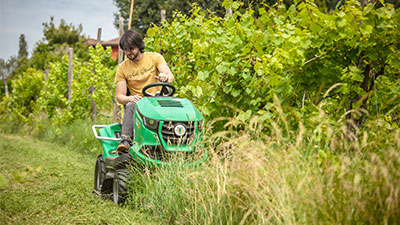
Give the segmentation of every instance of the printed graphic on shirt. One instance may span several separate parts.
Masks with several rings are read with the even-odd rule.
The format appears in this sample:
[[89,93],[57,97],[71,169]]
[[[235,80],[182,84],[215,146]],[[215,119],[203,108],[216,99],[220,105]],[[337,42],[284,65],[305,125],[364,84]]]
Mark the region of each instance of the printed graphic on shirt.
[[139,71],[133,72],[135,73],[129,74],[127,76],[127,80],[131,81],[134,80],[143,80],[140,78],[145,78],[150,75],[156,72],[155,66],[153,65],[152,65],[148,68],[143,68]]

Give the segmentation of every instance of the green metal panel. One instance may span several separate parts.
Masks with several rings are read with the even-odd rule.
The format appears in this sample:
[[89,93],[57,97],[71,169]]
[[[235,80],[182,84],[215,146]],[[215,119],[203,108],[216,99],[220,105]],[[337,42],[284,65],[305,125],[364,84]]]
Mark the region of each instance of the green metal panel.
[[[139,108],[141,113],[145,116],[152,119],[168,121],[198,121],[203,120],[203,116],[201,114],[193,105],[188,99],[184,98],[183,99],[170,97],[146,97],[137,102],[137,108]],[[179,105],[179,107],[173,106],[176,104],[167,104],[163,105],[159,103],[163,101],[166,102],[177,102]]]
[[157,134],[153,131],[150,130],[144,126],[143,121],[138,112],[138,110],[135,110],[135,114],[134,131],[135,129],[134,136],[134,141],[139,143],[142,145],[156,145],[160,144],[159,141]]
[[[118,141],[102,140],[99,141],[101,142],[103,149],[103,158],[111,156],[114,157],[119,156],[116,154],[112,154],[117,152],[114,152],[119,144],[119,142]],[[118,124],[111,124],[99,130],[99,136],[104,137],[116,137],[115,134],[115,132],[120,132],[120,125]]]

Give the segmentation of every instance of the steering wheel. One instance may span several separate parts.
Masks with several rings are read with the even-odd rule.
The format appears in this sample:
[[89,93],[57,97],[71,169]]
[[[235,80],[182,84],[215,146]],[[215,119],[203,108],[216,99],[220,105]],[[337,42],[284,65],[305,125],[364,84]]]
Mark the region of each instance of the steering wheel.
[[[148,97],[161,96],[172,96],[175,92],[176,89],[172,84],[164,82],[159,82],[157,83],[153,83],[145,86],[142,90],[142,92],[143,96]],[[161,86],[162,88],[160,92],[154,95],[146,91],[150,88],[155,87],[159,87],[157,86]]]

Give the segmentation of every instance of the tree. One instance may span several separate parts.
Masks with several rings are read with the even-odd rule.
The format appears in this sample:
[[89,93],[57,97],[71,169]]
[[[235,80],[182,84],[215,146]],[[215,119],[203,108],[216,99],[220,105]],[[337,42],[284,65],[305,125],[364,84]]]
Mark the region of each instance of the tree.
[[16,73],[21,73],[27,69],[28,67],[28,56],[27,43],[25,40],[25,35],[23,34],[21,34],[19,38],[19,48],[16,67],[11,72],[11,76],[12,76]]
[[62,18],[58,27],[54,23],[54,18],[50,17],[50,22],[45,22],[41,25],[45,28],[43,29],[44,39],[36,43],[32,56],[30,60],[30,66],[36,68],[43,70],[47,68],[50,62],[55,62],[68,52],[68,48],[72,47],[76,56],[85,60],[89,59],[88,46],[84,44],[85,38],[81,33],[83,29],[81,24],[77,27],[71,24],[67,24]]
[[[201,8],[207,12],[207,10],[216,14],[217,16],[222,17],[226,14],[226,9],[222,6],[224,2],[229,2],[226,0],[197,0],[193,1],[187,0],[144,0],[135,2],[132,21],[132,29],[139,31],[142,35],[146,34],[147,29],[153,24],[159,25],[161,18],[161,10],[166,10],[166,19],[169,23],[172,21],[174,12],[178,11],[185,15],[189,15],[193,4],[197,4]],[[290,5],[299,3],[302,1],[290,0],[244,0],[240,1],[236,1],[240,3],[242,12],[249,8],[254,10],[253,17],[259,17],[258,11],[260,7],[268,6],[272,6],[278,3],[284,3],[288,9]],[[121,16],[124,20],[124,30],[127,30],[130,8],[130,4],[131,0],[114,0],[114,3],[118,9],[118,12],[114,13],[114,26],[119,29],[119,17]],[[314,3],[318,6],[320,10],[326,12],[330,10],[333,10],[338,6],[342,5],[348,1],[342,0],[314,0]],[[383,2],[394,4],[397,9],[400,5],[400,1],[396,0],[386,0]],[[365,0],[357,0],[361,2],[365,2]]]
[[27,58],[28,56],[27,45],[27,41],[26,43],[24,34],[21,34],[19,38],[19,44],[18,59]]
[[[226,13],[226,9],[222,6],[223,0],[198,0],[194,1],[184,0],[170,0],[166,1],[158,0],[146,0],[142,1],[135,1],[135,4],[133,12],[132,27],[137,30],[143,35],[152,24],[160,24],[161,17],[160,13],[162,9],[166,11],[166,17],[167,21],[172,22],[174,11],[178,11],[186,15],[190,14],[193,4],[196,4],[206,12],[210,12],[214,13],[218,16],[223,17]],[[130,0],[113,0],[118,9],[118,13],[114,13],[114,24],[118,29],[119,23],[119,17],[124,18],[125,29],[126,31],[127,27],[130,9]],[[262,6],[263,4],[272,5],[280,1],[278,0],[246,0],[241,3],[242,8],[254,8],[257,13],[258,11],[258,7]],[[291,0],[286,0],[287,4],[291,4]]]
[[58,27],[55,26],[53,17],[51,17],[49,23],[46,22],[42,23],[42,24],[44,28],[43,32],[45,37],[45,39],[49,45],[63,44],[65,43],[70,44],[74,44],[80,40],[82,36],[81,33],[83,29],[81,24],[77,27],[71,24],[67,24],[64,19],[61,19]]
[[[147,29],[152,23],[157,24],[161,21],[161,17],[160,13],[162,9],[167,11],[166,12],[167,19],[169,22],[172,18],[173,11],[176,10],[180,11],[185,14],[187,14],[191,8],[191,2],[187,0],[170,0],[166,1],[154,0],[146,0],[144,1],[136,1],[133,12],[132,25],[133,29],[138,30],[143,36]],[[116,5],[119,10],[118,13],[114,13],[114,24],[118,29],[119,23],[119,17],[124,18],[124,23],[125,25],[124,30],[128,29],[127,28],[128,21],[130,9],[130,4],[131,0],[114,0],[114,4]],[[216,5],[220,5],[221,0],[215,0]]]

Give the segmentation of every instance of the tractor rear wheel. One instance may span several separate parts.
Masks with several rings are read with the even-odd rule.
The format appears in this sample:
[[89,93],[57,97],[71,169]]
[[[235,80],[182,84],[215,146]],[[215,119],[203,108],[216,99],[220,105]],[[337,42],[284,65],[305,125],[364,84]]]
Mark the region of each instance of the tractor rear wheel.
[[117,204],[121,204],[124,203],[128,195],[128,186],[130,183],[129,178],[130,180],[130,175],[128,170],[126,169],[118,169],[120,170],[116,170],[113,180],[113,188],[112,198],[113,202]]
[[96,161],[94,177],[94,191],[96,194],[100,194],[102,185],[106,176],[107,170],[106,170],[104,162],[103,157],[102,155],[99,155]]

